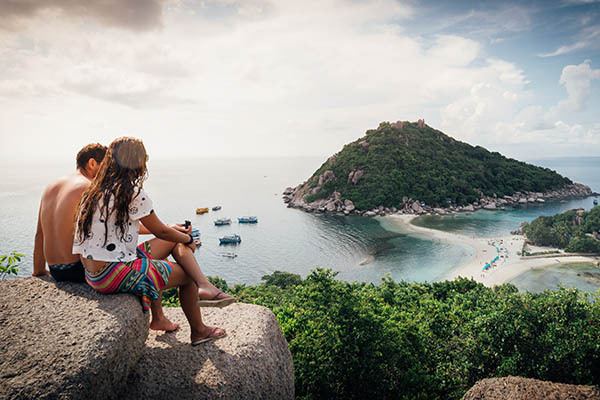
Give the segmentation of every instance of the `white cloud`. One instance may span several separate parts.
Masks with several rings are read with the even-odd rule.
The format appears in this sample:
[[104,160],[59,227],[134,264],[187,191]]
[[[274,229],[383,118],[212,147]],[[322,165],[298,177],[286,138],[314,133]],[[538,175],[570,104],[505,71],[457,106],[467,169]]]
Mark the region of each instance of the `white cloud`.
[[588,42],[582,42],[577,42],[573,44],[564,46],[561,46],[553,52],[549,53],[544,53],[538,55],[541,57],[552,57],[565,54],[570,53],[576,50],[584,48],[588,45]]
[[582,64],[576,65],[569,65],[564,67],[559,81],[561,85],[565,86],[568,95],[567,99],[560,102],[558,108],[567,111],[581,111],[585,109],[589,100],[591,91],[591,82],[595,79],[600,79],[600,69],[592,69],[590,66],[590,60],[585,60]]
[[[487,57],[483,43],[454,34],[424,38],[405,32],[404,23],[415,15],[413,9],[394,0],[354,1],[344,0],[298,1],[225,0],[200,3],[188,1],[168,2],[161,15],[162,28],[142,32],[88,24],[39,12],[29,14],[30,22],[21,32],[0,33],[0,146],[3,156],[46,155],[49,141],[58,149],[52,156],[70,157],[80,146],[93,141],[107,142],[123,134],[143,137],[153,160],[163,156],[328,155],[384,120],[425,118],[428,123],[460,139],[494,148],[501,142],[519,143],[552,131],[558,134],[572,134],[555,124],[560,118],[534,105],[525,72],[515,63]],[[567,91],[576,78],[568,76]]]

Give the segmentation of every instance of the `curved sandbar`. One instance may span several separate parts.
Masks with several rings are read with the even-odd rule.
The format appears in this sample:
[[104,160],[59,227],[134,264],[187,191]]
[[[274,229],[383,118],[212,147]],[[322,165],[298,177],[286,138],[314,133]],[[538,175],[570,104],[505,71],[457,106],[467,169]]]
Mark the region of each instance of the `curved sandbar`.
[[[451,280],[460,276],[473,279],[489,287],[507,282],[524,272],[534,269],[538,269],[557,264],[557,262],[565,263],[594,262],[594,258],[581,256],[567,256],[544,258],[524,259],[516,253],[522,251],[524,237],[520,235],[509,235],[493,238],[479,238],[417,226],[410,223],[417,215],[401,215],[397,214],[383,218],[389,218],[399,225],[406,231],[418,234],[431,240],[437,240],[471,246],[475,250],[476,254],[474,258],[455,269],[443,278]],[[501,255],[495,265],[484,272],[482,268],[498,255]]]

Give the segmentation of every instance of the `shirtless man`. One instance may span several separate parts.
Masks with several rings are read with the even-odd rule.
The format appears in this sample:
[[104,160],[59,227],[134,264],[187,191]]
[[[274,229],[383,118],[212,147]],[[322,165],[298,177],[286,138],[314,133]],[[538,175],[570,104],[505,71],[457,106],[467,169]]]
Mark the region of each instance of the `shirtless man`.
[[49,272],[56,281],[85,282],[84,270],[78,255],[72,254],[72,248],[77,207],[84,192],[88,187],[98,171],[107,149],[105,146],[96,143],[87,145],[78,152],[76,159],[77,172],[69,176],[62,178],[48,186],[44,191],[41,199],[34,248],[33,276],[47,275],[48,271],[45,267],[47,261],[49,268]]

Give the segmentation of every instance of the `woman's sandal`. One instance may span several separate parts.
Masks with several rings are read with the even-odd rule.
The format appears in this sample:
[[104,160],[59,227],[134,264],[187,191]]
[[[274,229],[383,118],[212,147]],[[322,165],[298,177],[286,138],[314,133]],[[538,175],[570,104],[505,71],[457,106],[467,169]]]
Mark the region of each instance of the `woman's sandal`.
[[201,339],[192,342],[191,344],[192,346],[196,346],[209,341],[211,340],[215,340],[226,336],[228,334],[224,333],[222,335],[214,336],[213,335],[218,328],[217,326],[213,327],[212,328],[207,336]]
[[215,307],[222,308],[227,306],[235,302],[235,298],[227,295],[221,291],[219,291],[216,296],[210,299],[201,299],[197,301],[197,306],[202,307]]

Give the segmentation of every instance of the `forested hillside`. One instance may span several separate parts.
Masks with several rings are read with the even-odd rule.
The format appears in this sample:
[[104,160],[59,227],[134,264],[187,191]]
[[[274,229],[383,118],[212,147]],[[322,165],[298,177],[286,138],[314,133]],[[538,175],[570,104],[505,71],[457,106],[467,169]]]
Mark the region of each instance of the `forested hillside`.
[[307,203],[329,197],[335,192],[341,193],[341,200],[351,200],[358,209],[367,209],[379,206],[389,207],[396,206],[405,198],[417,199],[430,205],[443,206],[449,203],[463,205],[478,200],[482,195],[502,197],[520,191],[543,192],[563,187],[573,182],[551,170],[508,158],[496,152],[491,152],[480,146],[473,146],[456,140],[426,125],[421,121],[414,123],[399,121],[391,124],[384,121],[377,129],[369,130],[364,137],[346,145],[341,151],[327,160],[306,183],[303,193]]

